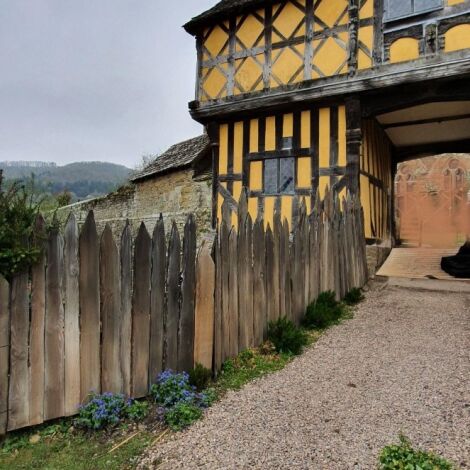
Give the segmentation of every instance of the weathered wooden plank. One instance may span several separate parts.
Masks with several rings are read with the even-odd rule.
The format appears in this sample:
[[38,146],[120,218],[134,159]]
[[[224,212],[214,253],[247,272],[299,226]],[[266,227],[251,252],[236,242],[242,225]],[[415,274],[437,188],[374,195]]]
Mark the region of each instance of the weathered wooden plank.
[[100,246],[100,298],[102,327],[101,382],[101,388],[103,392],[108,392],[119,393],[122,389],[122,380],[120,364],[120,335],[121,313],[120,272],[119,252],[110,227],[107,223],[102,234]]
[[179,320],[178,343],[178,370],[189,371],[194,367],[194,344],[195,286],[196,282],[195,273],[196,251],[196,223],[192,213],[187,219],[184,230],[183,249],[183,269],[182,298],[181,311]]
[[178,329],[180,310],[181,291],[180,286],[180,261],[181,243],[179,233],[175,222],[173,222],[168,249],[167,284],[167,301],[165,337],[166,338],[165,345],[165,369],[177,370],[178,335]]
[[[36,242],[42,251],[39,260],[31,269],[31,304],[30,347],[30,394],[29,425],[41,424],[44,420],[44,360],[45,314],[46,303],[45,294],[45,271],[46,267],[45,246],[45,240],[38,237]],[[44,234],[45,224],[44,218],[40,215],[36,218],[35,227],[35,233],[40,235]]]
[[228,310],[229,330],[230,344],[229,353],[229,357],[235,357],[238,355],[239,317],[238,288],[238,268],[237,264],[238,254],[237,240],[238,236],[236,229],[232,228],[229,238],[229,254],[227,262],[228,262],[229,276],[228,301],[229,306]]
[[28,283],[28,273],[22,273],[14,276],[11,282],[10,301],[10,368],[8,430],[12,430],[27,426],[29,423],[29,390],[28,351],[29,320]]
[[164,333],[164,314],[166,305],[165,300],[166,260],[166,246],[164,222],[161,216],[154,229],[152,240],[152,262],[151,285],[150,312],[150,342],[149,365],[149,375],[150,385],[156,380],[157,376],[163,369]]
[[99,242],[93,212],[90,211],[82,228],[79,239],[79,258],[80,262],[79,281],[80,316],[80,394],[82,402],[91,392],[100,393],[100,313],[99,288]]
[[142,223],[137,234],[134,251],[134,281],[132,301],[132,359],[131,372],[132,384],[131,388],[133,397],[139,398],[147,395],[149,386],[149,352],[150,330],[150,283],[151,261],[151,240],[144,223]]
[[299,214],[298,222],[295,227],[293,238],[293,247],[294,253],[293,260],[294,264],[293,269],[293,279],[292,284],[293,288],[292,293],[292,300],[294,321],[298,324],[300,321],[302,313],[303,299],[304,292],[302,271],[303,255],[302,244],[301,215]]
[[280,281],[280,271],[282,270],[280,264],[280,241],[281,219],[279,211],[275,211],[273,219],[273,252],[274,256],[272,270],[273,268],[273,273],[272,277],[273,281],[273,318],[277,319],[281,316],[280,301],[281,296]]
[[10,288],[9,284],[1,274],[0,277],[0,436],[5,434],[7,430],[8,418],[8,398],[9,376],[10,333]]
[[44,408],[44,419],[49,420],[64,416],[64,410],[65,386],[64,382],[65,362],[64,335],[64,328],[63,281],[64,276],[63,239],[60,233],[54,230],[49,235],[47,250],[46,285],[45,345],[45,385]]
[[131,352],[132,312],[132,237],[131,230],[128,220],[122,233],[120,249],[121,283],[121,314],[120,337],[120,363],[122,382],[122,393],[130,396],[131,390]]
[[215,265],[210,253],[207,243],[203,243],[198,253],[196,265],[195,325],[194,344],[194,364],[198,363],[211,370],[213,365],[214,327],[214,301],[215,279]]
[[245,293],[246,299],[245,303],[246,307],[246,317],[245,315],[246,322],[245,333],[247,340],[248,347],[254,347],[254,323],[253,300],[253,226],[251,216],[249,213],[247,216],[245,229],[246,229],[246,288]]
[[287,316],[286,307],[286,266],[288,259],[288,254],[286,251],[286,244],[284,238],[284,234],[282,222],[280,218],[274,218],[274,224],[275,228],[274,233],[275,240],[277,236],[277,240],[279,257],[279,316]]
[[247,203],[246,191],[244,189],[240,197],[238,211],[238,279],[239,287],[238,291],[239,303],[239,351],[242,351],[248,348],[250,343],[249,338],[249,328],[247,314],[248,316],[247,297],[246,295],[248,282],[247,268],[248,258],[247,235],[246,231]]
[[65,389],[64,402],[64,409],[65,415],[70,416],[77,412],[80,401],[80,326],[79,279],[79,260],[78,256],[79,246],[79,231],[75,216],[72,212],[69,216],[64,233],[64,348],[65,352],[64,377],[64,385]]
[[288,318],[292,320],[293,319],[292,312],[292,290],[291,267],[291,258],[289,222],[284,218],[282,229],[282,237],[281,242],[283,246],[283,251],[285,258],[285,263],[284,268],[285,272],[284,279],[284,298],[285,300],[284,315]]
[[266,293],[265,274],[266,266],[265,243],[264,222],[259,219],[254,223],[253,234],[253,255],[254,259],[253,274],[253,289],[254,293],[253,302],[254,328],[254,337],[255,345],[261,345],[265,338],[267,321],[266,310]]
[[275,320],[274,307],[274,271],[273,267],[274,253],[274,240],[272,231],[270,226],[268,225],[265,236],[265,245],[266,267],[266,309],[267,321],[268,323]]
[[224,219],[220,226],[220,245],[221,257],[220,261],[221,271],[221,297],[222,301],[221,305],[222,309],[221,313],[222,317],[222,333],[222,363],[230,356],[231,346],[231,342],[235,341],[238,345],[238,331],[236,337],[230,337],[230,313],[229,306],[230,302],[229,277],[231,267],[230,265],[231,261],[229,258],[229,236],[230,238],[229,226]]
[[214,316],[214,337],[213,360],[213,366],[215,375],[217,375],[221,368],[222,364],[222,276],[221,261],[220,238],[220,230],[219,228],[214,244],[215,266],[216,272]]

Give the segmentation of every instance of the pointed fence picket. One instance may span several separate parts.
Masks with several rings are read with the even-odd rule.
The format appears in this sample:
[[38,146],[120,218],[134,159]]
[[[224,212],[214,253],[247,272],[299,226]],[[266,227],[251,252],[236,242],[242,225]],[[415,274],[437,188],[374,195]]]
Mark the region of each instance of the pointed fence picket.
[[[189,215],[183,233],[172,223],[168,235],[162,217],[157,223],[151,236],[142,223],[134,241],[128,222],[118,240],[108,225],[99,237],[92,211],[80,231],[73,215],[69,217],[62,233],[52,229],[45,240],[35,240],[45,247],[38,262],[29,273],[18,274],[7,280],[0,276],[0,433],[74,414],[90,393],[113,392],[140,397],[146,396],[157,375],[164,369],[189,370],[198,362],[218,374],[224,361],[245,349],[260,345],[267,337],[268,323],[284,316],[299,324],[308,305],[324,290],[334,290],[340,299],[350,288],[363,286],[367,278],[362,209],[358,198],[349,194],[341,201],[328,189],[322,202],[317,196],[311,214],[307,214],[305,201],[294,196],[292,203],[293,223],[281,218],[279,200],[268,225],[260,216],[253,221],[248,210],[247,193],[244,189],[237,207],[227,204],[222,207],[222,218],[213,243],[206,241],[197,250],[197,229],[193,215]],[[36,233],[43,232],[44,220],[38,217]]]

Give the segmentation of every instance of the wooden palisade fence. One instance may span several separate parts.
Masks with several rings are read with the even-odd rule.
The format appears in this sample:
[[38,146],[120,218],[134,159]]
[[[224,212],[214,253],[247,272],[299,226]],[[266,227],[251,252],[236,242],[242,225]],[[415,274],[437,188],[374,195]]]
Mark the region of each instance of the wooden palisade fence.
[[[164,369],[189,370],[198,362],[218,372],[223,361],[244,349],[261,344],[266,337],[268,322],[284,315],[299,323],[307,305],[323,290],[334,290],[340,298],[352,287],[362,286],[367,279],[362,213],[358,199],[350,196],[341,203],[330,194],[307,216],[304,203],[294,200],[295,223],[291,234],[287,222],[275,214],[272,228],[260,219],[253,222],[247,211],[246,195],[243,191],[238,207],[238,226],[232,228],[230,208],[224,205],[223,217],[212,249],[206,241],[197,251],[195,218],[189,215],[182,238],[174,222],[168,238],[163,220],[158,221],[151,237],[142,223],[134,241],[128,224],[117,243],[108,225],[99,238],[92,211],[80,232],[73,214],[69,217],[63,233],[52,231],[44,243],[43,257],[28,273],[18,274],[9,282],[0,276],[0,434],[53,419],[76,414],[79,406],[91,392],[117,392],[138,398],[145,396],[158,373]],[[43,225],[43,218],[39,217],[37,223]]]

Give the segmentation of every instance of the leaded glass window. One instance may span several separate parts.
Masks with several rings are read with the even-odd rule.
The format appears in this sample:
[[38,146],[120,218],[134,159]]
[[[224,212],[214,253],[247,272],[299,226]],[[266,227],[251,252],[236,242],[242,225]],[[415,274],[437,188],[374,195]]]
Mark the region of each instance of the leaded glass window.
[[393,20],[424,13],[438,9],[443,8],[443,0],[385,0],[385,20]]
[[295,190],[295,158],[289,157],[281,157],[283,158],[266,159],[264,162],[264,193],[273,195],[276,194],[293,194]]

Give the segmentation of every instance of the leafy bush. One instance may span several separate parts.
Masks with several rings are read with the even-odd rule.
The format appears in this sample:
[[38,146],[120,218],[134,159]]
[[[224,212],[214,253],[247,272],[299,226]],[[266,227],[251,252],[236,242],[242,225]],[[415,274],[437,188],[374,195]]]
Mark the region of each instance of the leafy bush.
[[97,430],[109,426],[117,425],[120,421],[127,418],[138,421],[144,418],[148,412],[148,404],[144,402],[138,402],[132,399],[128,399],[124,395],[109,393],[105,393],[101,395],[96,394],[91,396],[90,400],[86,404],[81,406],[79,410],[79,416],[75,420],[75,425],[78,427]]
[[188,426],[194,422],[202,417],[202,409],[198,406],[192,403],[179,402],[165,413],[165,420],[169,427],[174,431],[178,431]]
[[11,278],[12,274],[23,272],[39,260],[41,252],[34,240],[46,235],[38,233],[35,229],[35,223],[39,210],[41,202],[37,201],[32,190],[25,187],[17,182],[11,184],[9,188],[5,190],[2,185],[2,178],[0,172],[0,274],[2,274],[7,278]]
[[277,320],[269,323],[268,328],[268,339],[274,346],[279,353],[290,353],[295,355],[299,354],[307,343],[307,335],[291,321],[286,318],[288,317],[282,317]]
[[384,448],[381,453],[379,459],[379,470],[452,470],[455,468],[451,463],[440,457],[432,453],[413,449],[409,439],[402,435],[400,435],[400,445],[391,445]]
[[192,386],[196,387],[197,390],[201,391],[206,388],[210,381],[212,377],[212,371],[206,368],[198,362],[194,368],[189,373],[189,382]]
[[324,328],[338,320],[344,314],[342,304],[336,300],[335,292],[327,291],[320,294],[316,300],[316,301],[309,305],[307,309],[304,321],[305,326],[312,328]]
[[357,304],[364,300],[364,296],[361,289],[359,288],[353,288],[346,294],[343,300],[346,304],[352,306]]

